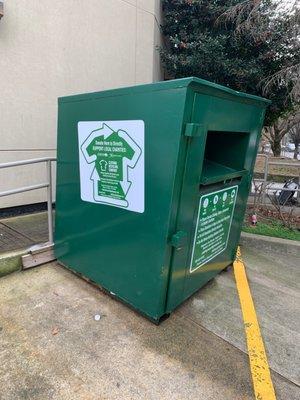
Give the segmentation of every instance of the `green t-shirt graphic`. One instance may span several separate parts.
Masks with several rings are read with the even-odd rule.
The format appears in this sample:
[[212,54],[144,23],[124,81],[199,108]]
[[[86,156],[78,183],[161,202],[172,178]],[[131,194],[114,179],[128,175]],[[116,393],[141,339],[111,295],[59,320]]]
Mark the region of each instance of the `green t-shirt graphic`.
[[92,139],[83,144],[83,151],[89,162],[94,162],[95,167],[92,179],[97,181],[97,191],[96,196],[107,197],[121,200],[125,200],[127,194],[131,184],[127,179],[127,161],[130,162],[137,155],[137,151],[130,145],[126,139],[129,136],[123,131],[116,132],[107,126],[105,126],[105,129],[100,129],[91,133]]

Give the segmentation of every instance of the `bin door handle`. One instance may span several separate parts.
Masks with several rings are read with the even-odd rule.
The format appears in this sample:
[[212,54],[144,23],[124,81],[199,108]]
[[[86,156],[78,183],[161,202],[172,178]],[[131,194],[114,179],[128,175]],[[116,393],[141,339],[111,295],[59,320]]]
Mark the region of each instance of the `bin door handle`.
[[184,135],[190,137],[198,137],[202,135],[207,132],[207,128],[204,124],[192,123],[187,123],[185,127],[185,130]]
[[187,232],[183,231],[179,231],[172,235],[171,240],[171,245],[177,249],[179,249],[187,245],[187,236],[188,238]]

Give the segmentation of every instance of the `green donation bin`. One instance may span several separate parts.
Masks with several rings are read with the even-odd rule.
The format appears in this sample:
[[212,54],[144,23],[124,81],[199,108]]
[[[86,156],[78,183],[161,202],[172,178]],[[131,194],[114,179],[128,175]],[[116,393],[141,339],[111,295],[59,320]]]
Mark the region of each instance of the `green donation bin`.
[[60,263],[86,277],[157,323],[163,316],[168,314],[234,260],[239,239],[265,112],[269,100],[242,93],[196,78],[187,78],[177,80],[93,93],[59,98],[55,254]]

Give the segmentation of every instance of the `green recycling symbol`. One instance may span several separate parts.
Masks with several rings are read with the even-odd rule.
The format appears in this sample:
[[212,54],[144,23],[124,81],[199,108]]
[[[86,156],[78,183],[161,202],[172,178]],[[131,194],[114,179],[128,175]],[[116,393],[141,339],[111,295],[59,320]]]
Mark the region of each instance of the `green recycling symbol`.
[[95,201],[119,205],[123,207],[128,207],[128,202],[126,198],[132,184],[128,177],[129,168],[134,168],[137,164],[142,153],[142,150],[126,131],[122,130],[115,131],[103,122],[102,128],[92,131],[82,145],[81,150],[87,163],[89,164],[94,163],[93,171],[90,178],[93,183],[93,194]]

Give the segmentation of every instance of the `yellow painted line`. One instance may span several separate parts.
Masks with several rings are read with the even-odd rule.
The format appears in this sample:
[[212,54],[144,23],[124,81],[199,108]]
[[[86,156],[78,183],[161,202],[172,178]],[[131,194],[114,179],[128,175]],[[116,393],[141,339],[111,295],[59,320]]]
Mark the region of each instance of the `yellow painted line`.
[[271,377],[267,358],[263,341],[261,334],[247,278],[244,264],[241,258],[241,253],[239,248],[238,248],[236,260],[233,265],[235,278],[241,306],[243,316],[246,335],[247,345],[254,390],[256,400],[276,400],[276,397]]

